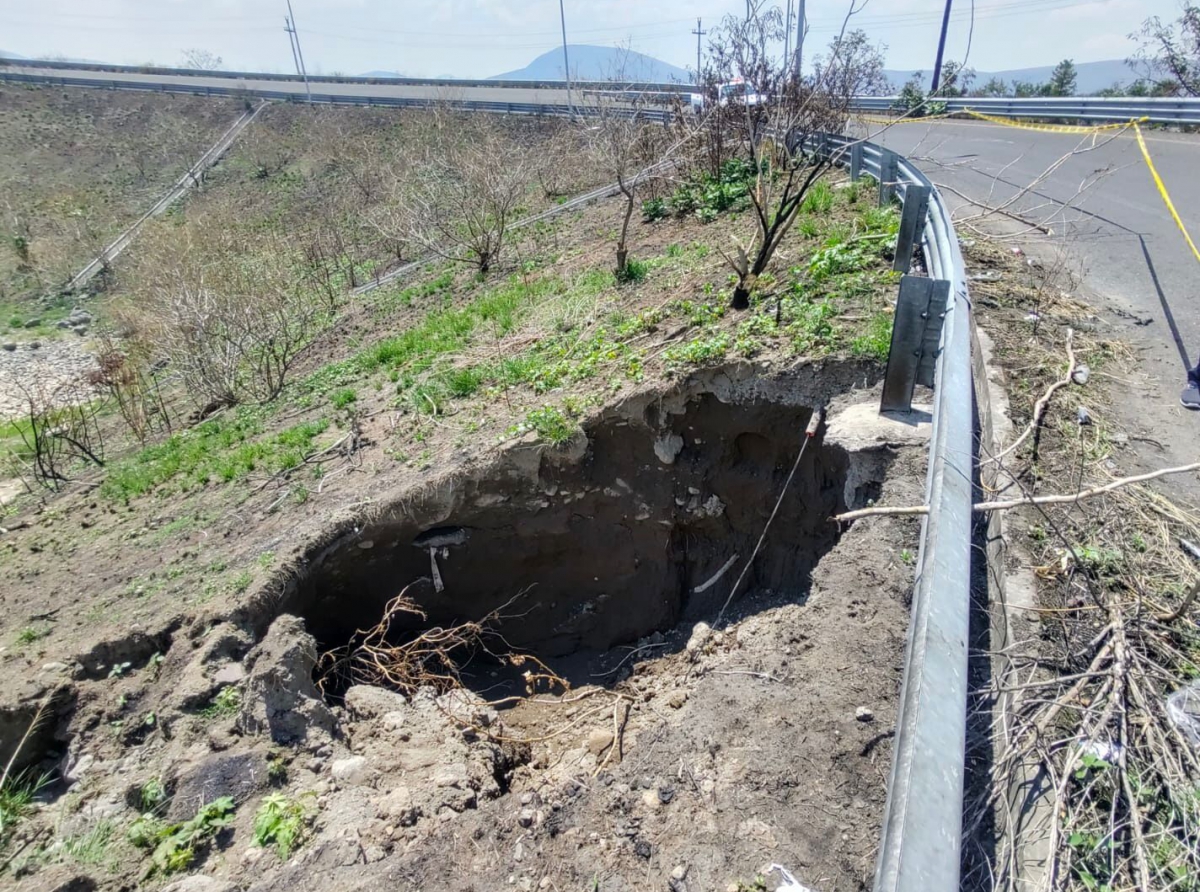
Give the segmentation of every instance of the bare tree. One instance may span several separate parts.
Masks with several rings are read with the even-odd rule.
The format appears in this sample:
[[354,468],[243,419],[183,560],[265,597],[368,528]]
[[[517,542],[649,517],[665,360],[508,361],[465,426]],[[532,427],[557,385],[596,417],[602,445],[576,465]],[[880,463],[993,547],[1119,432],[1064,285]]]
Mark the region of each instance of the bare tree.
[[26,383],[16,382],[23,404],[23,423],[16,426],[24,446],[23,455],[18,456],[26,465],[39,485],[56,491],[71,478],[72,469],[82,461],[103,467],[104,444],[93,394],[83,382],[76,380],[56,381],[49,375]]
[[181,58],[181,67],[189,69],[210,71],[222,69],[223,65],[223,59],[207,50],[198,48],[191,48],[183,51]]
[[[758,280],[798,216],[808,189],[832,167],[829,153],[821,150],[817,134],[842,131],[848,116],[848,96],[832,93],[829,83],[854,84],[860,80],[843,57],[845,25],[824,68],[809,85],[794,77],[786,60],[780,60],[775,48],[783,36],[782,15],[777,7],[767,8],[761,2],[752,4],[750,17],[727,16],[715,33],[711,46],[711,63],[706,73],[708,95],[717,97],[715,112],[704,119],[705,137],[729,147],[731,155],[748,161],[754,180],[749,191],[755,229],[750,238],[723,255],[738,278],[730,304],[735,309],[747,309]],[[859,44],[857,64],[874,64],[870,54]]]
[[1140,30],[1128,36],[1141,44],[1140,48],[1128,62],[1142,71],[1145,78],[1152,82],[1159,81],[1164,73],[1168,74],[1179,92],[1188,96],[1200,96],[1200,6],[1185,1],[1178,20],[1165,23],[1156,16],[1147,19]]
[[409,234],[413,243],[438,256],[473,263],[486,275],[501,254],[512,223],[527,193],[531,175],[529,159],[487,123],[471,123],[459,116],[454,116],[463,126],[451,128],[447,119],[436,145],[425,162],[415,167],[410,177],[405,203],[411,208]]

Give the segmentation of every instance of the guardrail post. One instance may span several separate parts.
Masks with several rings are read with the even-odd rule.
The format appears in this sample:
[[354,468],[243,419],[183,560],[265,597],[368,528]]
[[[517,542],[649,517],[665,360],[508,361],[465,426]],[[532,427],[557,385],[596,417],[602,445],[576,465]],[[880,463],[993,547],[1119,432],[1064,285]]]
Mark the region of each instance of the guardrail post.
[[899,232],[897,238],[893,270],[906,273],[910,270],[915,246],[920,242],[923,234],[931,189],[927,186],[908,184],[905,189]]
[[852,181],[857,181],[861,176],[863,157],[863,144],[860,142],[856,142],[851,146],[850,159],[850,177]]
[[905,275],[901,280],[881,404],[881,412],[911,412],[912,396],[916,384],[932,387],[942,324],[945,316],[950,290],[950,281]]
[[896,153],[887,149],[880,149],[879,206],[885,206],[894,200],[899,167]]

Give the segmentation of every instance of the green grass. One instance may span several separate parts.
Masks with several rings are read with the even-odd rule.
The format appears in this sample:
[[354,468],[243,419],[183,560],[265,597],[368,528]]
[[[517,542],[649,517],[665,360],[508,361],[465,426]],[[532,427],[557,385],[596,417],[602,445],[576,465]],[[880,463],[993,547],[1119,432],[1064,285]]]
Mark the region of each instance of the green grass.
[[889,356],[894,315],[881,311],[872,315],[867,324],[866,330],[852,339],[851,344],[851,351],[855,356],[873,359],[880,362],[886,361]]
[[18,633],[16,637],[17,644],[22,646],[34,643],[49,634],[49,629],[40,629],[33,627],[24,627]]
[[352,388],[345,388],[337,391],[331,396],[330,401],[337,410],[345,409],[357,401],[357,394]]
[[202,486],[212,481],[229,482],[241,479],[256,471],[271,474],[297,467],[311,449],[316,438],[328,428],[328,421],[321,419],[300,423],[279,433],[260,437],[263,429],[261,414],[255,410],[241,410],[228,417],[213,419],[171,436],[162,443],[147,447],[134,455],[110,466],[100,493],[111,499],[126,500],[148,493],[172,481],[183,491]]
[[669,366],[679,366],[684,364],[699,365],[708,365],[723,359],[731,346],[731,338],[727,332],[720,331],[705,333],[684,344],[671,347],[664,352],[664,358]]
[[62,840],[62,854],[82,865],[98,865],[109,861],[111,857],[110,847],[117,839],[116,825],[110,820],[101,820],[85,832]]
[[216,694],[207,706],[202,709],[200,714],[207,719],[213,720],[233,717],[239,712],[242,700],[241,693],[235,686],[226,685]]
[[802,213],[822,216],[827,215],[832,211],[834,199],[834,192],[828,181],[824,179],[820,179],[813,184],[805,196],[801,206]]
[[20,822],[26,818],[32,809],[34,797],[49,783],[49,775],[36,775],[27,771],[8,775],[0,786],[0,852]]
[[557,408],[552,406],[545,406],[528,413],[524,423],[512,430],[509,434],[518,434],[531,430],[537,433],[540,439],[553,445],[560,445],[570,440],[579,429],[577,425]]

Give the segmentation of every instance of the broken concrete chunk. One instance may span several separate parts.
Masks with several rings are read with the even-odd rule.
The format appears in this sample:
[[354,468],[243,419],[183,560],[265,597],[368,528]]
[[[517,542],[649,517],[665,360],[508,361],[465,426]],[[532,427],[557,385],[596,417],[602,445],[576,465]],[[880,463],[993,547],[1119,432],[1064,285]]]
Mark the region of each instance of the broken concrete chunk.
[[313,673],[317,660],[316,642],[306,631],[301,618],[285,614],[275,620],[262,640],[247,656],[245,662],[248,672],[241,714],[238,720],[238,729],[245,734],[269,734],[276,743],[319,745],[327,741],[336,723],[313,681]]
[[359,786],[369,784],[373,779],[374,773],[363,756],[352,756],[347,758],[333,761],[330,768],[332,777],[341,784],[352,786]]

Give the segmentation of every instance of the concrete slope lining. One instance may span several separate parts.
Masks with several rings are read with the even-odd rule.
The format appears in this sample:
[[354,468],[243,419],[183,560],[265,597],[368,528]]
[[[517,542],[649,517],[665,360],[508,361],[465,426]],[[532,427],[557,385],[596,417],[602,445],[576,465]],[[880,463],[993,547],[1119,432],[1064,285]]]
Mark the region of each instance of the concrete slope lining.
[[66,287],[71,291],[76,291],[85,285],[125,250],[148,220],[165,212],[170,206],[198,184],[201,174],[215,165],[241,134],[264,108],[266,102],[260,102],[257,106],[246,111],[175,183],[159,200],[111,243],[103,249],[101,253],[71,278]]

